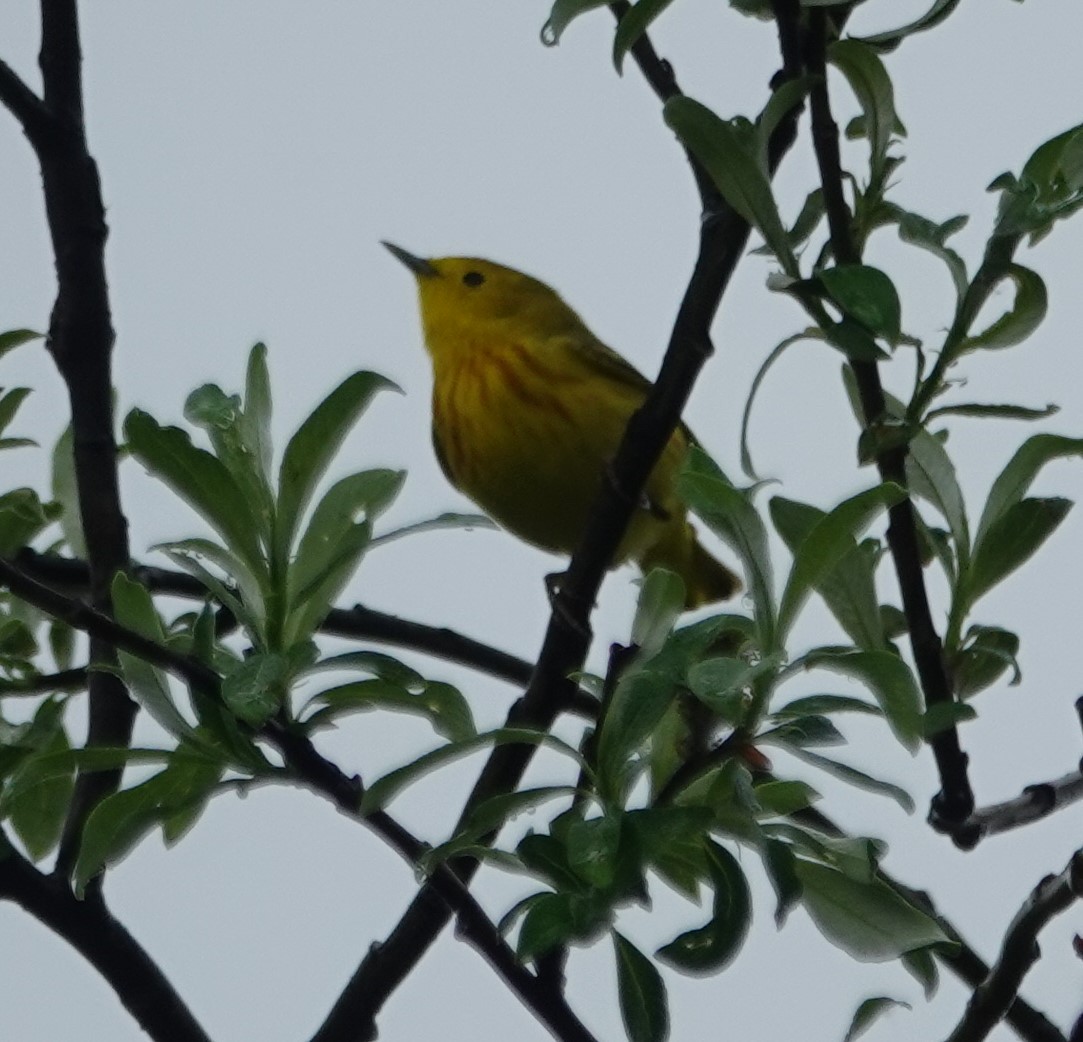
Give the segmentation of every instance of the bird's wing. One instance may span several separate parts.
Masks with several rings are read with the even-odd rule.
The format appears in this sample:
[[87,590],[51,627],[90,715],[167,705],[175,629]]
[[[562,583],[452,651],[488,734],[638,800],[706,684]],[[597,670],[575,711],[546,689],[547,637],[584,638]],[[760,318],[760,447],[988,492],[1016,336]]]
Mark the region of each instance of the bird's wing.
[[[645,397],[653,384],[619,354],[584,329],[584,335],[567,337],[564,341],[571,354],[581,360],[585,368],[605,376]],[[686,424],[682,421],[678,428],[690,445],[698,444],[697,440]]]

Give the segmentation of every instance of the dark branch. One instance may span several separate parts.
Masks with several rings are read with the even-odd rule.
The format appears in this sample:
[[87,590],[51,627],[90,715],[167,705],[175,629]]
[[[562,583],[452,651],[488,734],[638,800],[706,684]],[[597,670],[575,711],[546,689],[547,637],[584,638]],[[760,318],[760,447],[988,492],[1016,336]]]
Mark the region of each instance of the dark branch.
[[[896,571],[914,659],[927,706],[943,705],[954,700],[941,642],[931,615],[922,565],[913,504],[908,497],[890,509],[887,539]],[[838,264],[859,264],[861,259],[854,240],[850,211],[845,199],[839,148],[839,132],[831,113],[826,74],[825,53],[828,29],[822,8],[809,9],[807,67],[814,80],[810,95],[813,141],[821,179],[833,253]],[[973,811],[974,801],[967,773],[967,755],[961,750],[957,729],[949,726],[930,739],[939,772],[941,791],[934,799],[929,819],[935,827],[952,833],[958,844],[966,844],[966,837],[956,829]],[[886,419],[886,403],[877,363],[853,361],[851,365],[856,378],[866,429]],[[876,460],[881,479],[906,488],[906,448],[885,450]]]
[[[529,681],[532,668],[530,663],[449,629],[402,619],[358,604],[351,608],[341,608],[330,611],[319,631],[328,635],[386,643],[418,651],[465,665],[522,687]],[[66,593],[81,594],[88,589],[89,573],[85,562],[22,549],[11,562],[15,567],[46,585]],[[150,591],[187,599],[206,600],[210,596],[205,586],[192,576],[182,572],[150,566],[134,565],[129,572]],[[220,626],[220,632],[227,631],[231,621]]]
[[[571,1011],[564,998],[520,964],[497,929],[463,883],[448,866],[438,866],[425,884],[446,908],[445,916],[456,915],[463,936],[477,949],[527,1007],[559,1039],[569,1042],[593,1042],[593,1037]],[[139,657],[181,679],[221,704],[221,677],[199,660],[176,652],[128,629],[87,605],[59,594],[24,574],[6,562],[0,561],[0,583],[20,598],[100,641]],[[340,811],[367,826],[415,867],[428,848],[383,811],[361,814],[359,806],[363,790],[359,779],[346,776],[335,764],[321,756],[308,737],[273,719],[255,733],[278,749],[290,774],[309,788],[333,802]],[[359,1037],[356,1028],[350,1038]]]
[[1010,800],[976,809],[964,823],[963,827],[975,843],[989,836],[1004,832],[1030,824],[1054,812],[1083,799],[1083,774],[1077,770],[1060,778],[1026,786],[1020,795]]
[[78,691],[86,688],[88,684],[88,670],[84,667],[60,671],[56,673],[38,675],[22,679],[0,679],[0,696],[8,697],[15,696],[30,696],[59,691]]
[[88,893],[83,900],[76,900],[65,880],[41,874],[14,849],[5,836],[0,835],[0,898],[13,901],[77,950],[111,986],[122,1003],[144,1031],[157,1042],[210,1042],[209,1038],[157,965],[140,945],[112,915],[98,891]]
[[42,101],[6,62],[0,59],[0,102],[18,121],[27,137],[33,142],[41,141],[49,126],[48,111]]
[[1024,977],[1040,956],[1037,940],[1038,933],[1057,915],[1068,909],[1083,893],[1083,850],[1076,852],[1064,870],[1056,876],[1048,876],[1039,883],[1013,920],[1004,939],[999,959],[986,978],[975,991],[960,1022],[946,1042],[978,1042],[986,1038],[1012,1004]]
[[[97,167],[87,148],[84,122],[78,16],[75,0],[41,0],[41,41],[42,99],[36,99],[6,65],[0,67],[1,99],[21,121],[41,166],[46,213],[56,268],[58,288],[50,323],[47,345],[66,384],[70,401],[77,490],[88,553],[91,602],[108,613],[111,576],[128,564],[127,523],[120,506],[112,410],[111,352],[114,340],[104,260],[107,231]],[[107,670],[94,670],[89,677],[88,745],[124,746],[130,739],[136,708],[116,676]],[[57,860],[57,874],[70,872],[85,819],[96,804],[119,785],[119,772],[80,774],[70,807]],[[115,664],[109,648],[91,641],[90,656],[92,663]]]
[[[651,470],[675,429],[699,371],[713,350],[708,332],[728,281],[745,249],[750,227],[712,191],[708,194],[718,206],[703,213],[698,258],[676,319],[659,376],[642,407],[632,416],[591,514],[591,519],[558,591],[538,663],[525,696],[512,706],[506,726],[548,731],[560,706],[566,705],[576,689],[568,677],[582,667],[591,639],[589,619],[602,580]],[[341,1042],[364,1033],[375,1034],[376,1016],[393,991],[406,977],[447,923],[447,913],[427,885],[416,897],[385,942],[374,947],[361,964],[312,1042]],[[516,789],[533,755],[533,747],[506,745],[495,749],[473,788],[460,821],[485,799]],[[773,173],[796,136],[796,110],[780,122],[769,143],[769,165]],[[458,859],[452,865],[461,879],[468,884],[479,866],[476,860]],[[634,54],[638,62],[657,62],[645,36]],[[796,67],[787,55],[784,74],[796,73]],[[664,66],[670,88],[676,90],[671,68]]]
[[[928,894],[906,886],[879,867],[878,875],[888,885],[906,900],[933,918],[944,933],[953,942],[954,948],[933,948],[933,954],[946,968],[972,989],[977,989],[989,976],[990,968],[971,946],[967,944],[953,924],[939,913]],[[1002,1016],[1025,1042],[1065,1042],[1064,1036],[1049,1019],[1016,994]],[[813,808],[807,808],[793,815],[793,819],[835,838],[849,838],[847,833],[821,812]]]

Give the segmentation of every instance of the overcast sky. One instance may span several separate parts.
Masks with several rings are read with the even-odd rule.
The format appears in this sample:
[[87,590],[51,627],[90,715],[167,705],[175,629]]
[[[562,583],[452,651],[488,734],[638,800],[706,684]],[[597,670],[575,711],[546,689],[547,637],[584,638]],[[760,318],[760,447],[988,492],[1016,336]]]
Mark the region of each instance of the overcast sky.
[[[335,473],[375,466],[407,467],[410,475],[388,525],[470,507],[441,477],[428,442],[429,379],[410,276],[377,245],[385,237],[420,255],[477,254],[526,270],[555,286],[599,335],[653,377],[696,251],[697,198],[681,154],[635,69],[618,78],[609,60],[613,23],[604,10],[580,19],[555,50],[539,43],[547,2],[400,0],[393,4],[112,0],[83,6],[89,142],[101,170],[110,226],[108,265],[117,333],[116,376],[120,414],[136,405],[177,423],[187,391],[209,380],[237,390],[251,343],[268,343],[279,440],[350,370],[372,368],[396,380],[405,395],[383,394],[349,441]],[[375,838],[308,793],[264,790],[217,799],[188,838],[168,853],[153,836],[110,875],[108,897],[215,1039],[284,1042],[309,1036],[371,942],[385,936],[417,888],[413,873]],[[934,220],[973,215],[956,243],[974,270],[996,203],[984,188],[1001,171],[1019,169],[1036,145],[1083,119],[1078,59],[1083,9],[1073,0],[967,2],[943,27],[909,41],[888,60],[908,136],[895,199]],[[758,859],[744,858],[756,894],[754,930],[739,961],[719,977],[694,981],[668,973],[675,1038],[840,1039],[859,1000],[882,993],[913,1002],[869,1035],[885,1042],[944,1037],[967,997],[949,976],[931,1007],[899,966],[860,966],[822,940],[800,909],[777,934]],[[983,601],[976,617],[1021,633],[1023,686],[987,691],[963,735],[980,804],[1073,769],[1083,745],[1074,713],[1083,515],[1073,513],[1034,563]],[[854,830],[890,841],[889,869],[924,890],[990,961],[1011,917],[1043,874],[1061,870],[1083,834],[1080,808],[961,855],[922,822],[936,783],[930,754],[910,760],[880,725],[851,726],[847,760],[908,787],[920,808],[911,818],[887,801],[842,790],[779,757],[778,768],[815,781],[827,810]],[[559,564],[498,531],[421,535],[373,552],[346,599],[465,632],[528,659],[537,653],[548,612],[542,577]],[[854,464],[856,431],[840,389],[838,356],[824,347],[793,349],[767,380],[752,422],[752,451],[781,494],[827,507],[874,481]],[[18,910],[0,904],[0,1035],[23,1042],[125,1042],[143,1037],[108,988],[64,945]],[[1064,407],[1043,429],[1083,433],[1080,353],[1082,217],[1019,258],[1047,279],[1049,319],[1026,346],[966,361],[966,399]],[[778,341],[806,324],[794,304],[764,289],[770,265],[748,256],[732,283],[714,330],[717,355],[706,368],[687,414],[702,443],[736,477],[740,412],[756,367]],[[725,116],[757,113],[778,62],[772,27],[737,16],[716,0],[683,0],[663,15],[653,35],[686,91]],[[382,1039],[547,1037],[474,953],[447,933],[385,1009]],[[0,112],[0,328],[47,326],[54,285],[35,159],[11,118]],[[883,233],[869,253],[900,285],[905,331],[934,343],[949,320],[950,288],[937,262]],[[364,715],[320,743],[347,770],[371,779],[437,743],[425,723]],[[1048,960],[1027,979],[1024,995],[1065,1026],[1083,1003],[1083,969],[1067,948],[1083,917],[1072,911],[1042,935]],[[974,516],[994,475],[1030,428],[962,420],[949,441]],[[0,384],[36,387],[17,427],[50,445],[65,421],[62,385],[41,349],[28,346],[2,361]],[[134,550],[197,530],[187,511],[129,462],[122,470]],[[570,1000],[600,1038],[621,1038],[608,941],[571,960]],[[439,842],[477,770],[474,760],[410,791],[392,808],[417,834]],[[0,6],[0,55],[36,85],[36,4],[11,0]],[[483,727],[497,724],[516,693],[509,686],[403,652],[430,676],[460,683]],[[596,618],[595,667],[610,641],[626,639],[636,591],[631,568],[608,578]],[[663,942],[705,914],[659,890],[653,913],[631,912],[620,924],[646,946]],[[815,167],[804,130],[779,179],[779,196],[792,220]],[[930,1],[868,0],[850,26],[859,35],[908,21]],[[486,871],[479,893],[497,918],[530,884]],[[1077,461],[1048,467],[1037,493],[1080,497],[1083,469]],[[46,493],[46,452],[4,453],[4,465]],[[794,649],[840,638],[816,604],[794,634]],[[902,393],[913,376],[906,349],[886,377]],[[545,759],[531,777],[558,780],[562,765]],[[835,106],[842,117],[855,110],[840,82]],[[861,148],[847,151],[860,173]]]

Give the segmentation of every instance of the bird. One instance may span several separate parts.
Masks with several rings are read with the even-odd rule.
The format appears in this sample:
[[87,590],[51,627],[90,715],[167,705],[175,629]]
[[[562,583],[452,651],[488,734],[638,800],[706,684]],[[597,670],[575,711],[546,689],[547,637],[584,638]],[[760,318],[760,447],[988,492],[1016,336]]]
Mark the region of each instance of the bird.
[[[604,477],[630,416],[643,402],[652,384],[629,363],[600,340],[550,286],[531,276],[489,260],[471,257],[422,258],[386,240],[382,244],[415,275],[424,340],[433,370],[432,437],[437,459],[448,480],[502,527],[529,544],[557,554],[571,554],[580,541]],[[686,610],[730,598],[742,588],[738,576],[702,547],[675,490],[677,478],[693,438],[684,425],[675,430],[647,481],[643,497],[614,556],[611,567],[632,559],[645,574],[658,565],[676,572],[684,581]]]

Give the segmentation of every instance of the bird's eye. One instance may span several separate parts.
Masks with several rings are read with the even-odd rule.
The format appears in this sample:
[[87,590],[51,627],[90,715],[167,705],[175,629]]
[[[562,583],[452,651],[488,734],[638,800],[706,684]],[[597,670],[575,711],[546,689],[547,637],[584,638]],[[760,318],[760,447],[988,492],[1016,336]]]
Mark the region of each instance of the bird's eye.
[[462,282],[467,286],[473,288],[477,287],[484,283],[485,279],[484,275],[477,271],[469,271],[463,275]]

